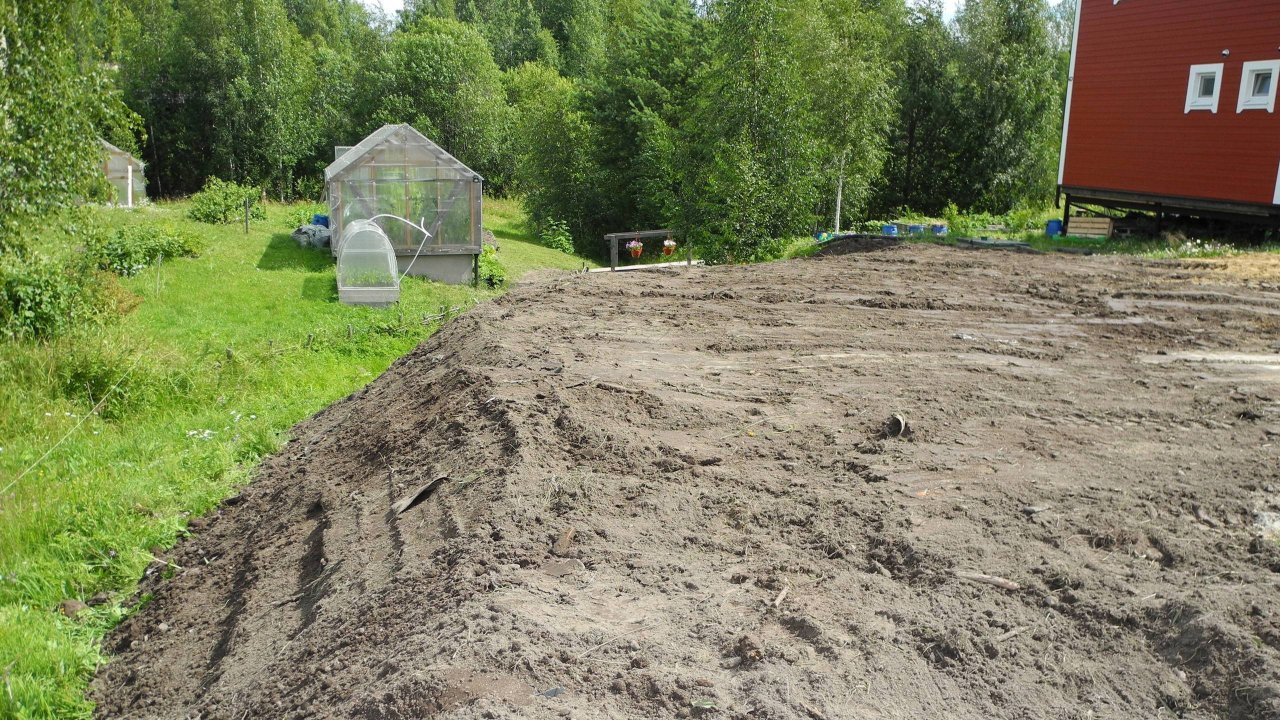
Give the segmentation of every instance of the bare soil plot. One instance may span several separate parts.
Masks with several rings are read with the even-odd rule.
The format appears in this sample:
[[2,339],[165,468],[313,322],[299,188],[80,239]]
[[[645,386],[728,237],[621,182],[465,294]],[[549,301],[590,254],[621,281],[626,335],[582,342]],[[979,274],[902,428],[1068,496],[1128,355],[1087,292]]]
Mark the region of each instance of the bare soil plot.
[[[1262,534],[1280,518],[1280,294],[1206,268],[1123,259],[894,246],[762,266],[563,277],[523,287],[460,318],[365,389],[295,428],[296,438],[187,542],[144,584],[155,599],[114,633],[94,691],[102,716],[173,718],[664,717],[787,718],[1280,718],[1280,545]],[[897,413],[910,423],[905,437],[886,437],[885,421]]]
[[1189,261],[1193,267],[1197,266],[1211,268],[1246,281],[1259,287],[1272,290],[1280,289],[1280,253],[1253,253],[1194,261]]

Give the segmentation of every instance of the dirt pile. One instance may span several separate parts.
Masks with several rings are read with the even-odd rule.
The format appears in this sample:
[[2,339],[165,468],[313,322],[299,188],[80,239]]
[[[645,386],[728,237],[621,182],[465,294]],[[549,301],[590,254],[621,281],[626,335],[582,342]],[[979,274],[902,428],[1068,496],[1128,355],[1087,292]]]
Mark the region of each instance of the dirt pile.
[[[307,420],[252,484],[173,553],[173,578],[146,582],[155,599],[114,633],[94,693],[102,716],[174,718],[665,717],[784,718],[1280,718],[1280,546],[1259,527],[1280,512],[1280,294],[1191,268],[1110,258],[1050,256],[901,246],[763,266],[567,277],[520,289],[459,319],[364,390]],[[891,438],[883,424],[897,412],[911,431]]]

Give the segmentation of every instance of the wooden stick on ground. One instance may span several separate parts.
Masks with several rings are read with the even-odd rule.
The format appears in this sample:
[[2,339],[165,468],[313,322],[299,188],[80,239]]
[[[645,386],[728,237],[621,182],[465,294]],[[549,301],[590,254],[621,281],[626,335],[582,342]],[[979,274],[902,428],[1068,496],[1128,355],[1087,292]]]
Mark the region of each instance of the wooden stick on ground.
[[1004,642],[1030,629],[1030,626],[1019,626],[1003,634],[996,638],[996,642]]
[[955,576],[961,579],[992,585],[1007,590],[1019,590],[1022,585],[1002,577],[956,570],[958,571],[954,571]]

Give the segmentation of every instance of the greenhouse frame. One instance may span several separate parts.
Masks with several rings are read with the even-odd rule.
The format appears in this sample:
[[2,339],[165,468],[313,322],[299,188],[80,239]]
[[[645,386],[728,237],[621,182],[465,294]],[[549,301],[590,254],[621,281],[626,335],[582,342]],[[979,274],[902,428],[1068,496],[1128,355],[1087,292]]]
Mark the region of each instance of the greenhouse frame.
[[104,140],[100,140],[105,156],[102,166],[104,175],[114,191],[113,204],[123,207],[131,207],[147,199],[144,164],[129,153]]
[[368,220],[356,220],[348,223],[346,237],[338,256],[337,271],[337,281],[340,302],[350,304],[382,307],[398,302],[400,294],[399,282],[402,275],[398,269],[396,255],[388,237],[379,226]]
[[341,277],[342,249],[352,228],[369,229],[357,221],[367,221],[379,228],[391,244],[399,272],[455,284],[474,282],[481,250],[483,178],[408,124],[385,125],[353,147],[335,147],[335,160],[325,171],[333,254],[339,261]]

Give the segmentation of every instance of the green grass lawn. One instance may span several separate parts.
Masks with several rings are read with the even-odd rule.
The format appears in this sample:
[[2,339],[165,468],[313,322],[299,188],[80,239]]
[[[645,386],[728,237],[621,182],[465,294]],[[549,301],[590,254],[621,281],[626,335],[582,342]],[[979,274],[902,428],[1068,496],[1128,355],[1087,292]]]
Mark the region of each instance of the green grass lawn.
[[[84,697],[85,684],[102,658],[98,645],[103,634],[122,618],[138,578],[157,552],[181,538],[188,519],[206,512],[248,480],[255,464],[282,444],[289,427],[369,382],[439,327],[422,318],[493,297],[495,292],[405,278],[399,305],[385,309],[349,307],[337,302],[334,265],[327,250],[300,249],[289,236],[288,208],[276,207],[245,236],[242,226],[204,226],[185,219],[183,204],[102,212],[95,215],[109,225],[168,221],[206,236],[210,245],[200,258],[167,261],[121,283],[137,307],[114,322],[48,343],[12,342],[0,343],[0,678],[0,718],[88,717],[92,708]],[[523,214],[514,200],[486,200],[487,225],[501,240],[499,259],[512,279],[538,268],[581,269],[584,260],[530,243]],[[56,610],[64,599],[87,600],[101,591],[110,598],[70,621]]]

